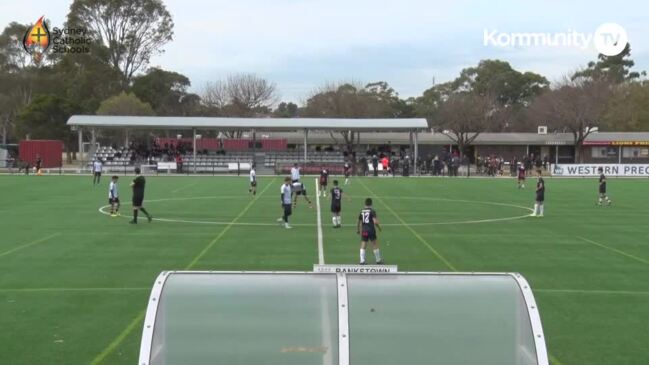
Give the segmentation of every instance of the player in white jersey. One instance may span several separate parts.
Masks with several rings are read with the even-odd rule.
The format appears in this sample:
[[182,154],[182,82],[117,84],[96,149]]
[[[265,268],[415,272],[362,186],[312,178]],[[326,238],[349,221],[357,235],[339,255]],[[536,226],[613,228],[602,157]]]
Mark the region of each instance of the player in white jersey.
[[256,186],[257,188],[256,174],[255,165],[253,164],[251,169],[249,175],[250,184],[249,193],[253,193],[251,194],[256,195]]
[[289,225],[288,220],[289,217],[292,213],[292,191],[291,178],[286,176],[284,183],[281,187],[280,191],[280,195],[283,212],[283,216],[277,220],[280,223],[287,229],[293,228]]
[[293,167],[291,169],[291,179],[293,184],[299,182],[300,178],[300,168],[299,168],[297,163],[295,163]]
[[98,159],[93,162],[92,166],[93,176],[93,185],[96,185],[100,183],[100,180],[103,168],[103,165],[101,160]]
[[118,180],[118,176],[113,176],[109,185],[109,203],[111,208],[110,213],[111,217],[117,217],[119,214],[120,203],[119,198],[118,186],[117,184]]
[[294,203],[293,201],[294,208],[298,206],[297,205],[298,196],[302,195],[310,207],[308,208],[313,208],[312,203],[309,198],[308,198],[306,189],[303,183],[300,182],[296,182],[292,184],[292,190],[294,197]]

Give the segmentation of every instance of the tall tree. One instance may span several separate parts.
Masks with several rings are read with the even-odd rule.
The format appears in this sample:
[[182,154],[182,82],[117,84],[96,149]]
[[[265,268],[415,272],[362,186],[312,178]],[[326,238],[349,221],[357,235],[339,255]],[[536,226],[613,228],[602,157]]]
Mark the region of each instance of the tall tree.
[[67,21],[68,26],[84,27],[90,30],[96,42],[107,48],[110,62],[122,74],[123,88],[127,87],[135,73],[148,65],[152,56],[161,52],[164,45],[172,40],[174,24],[171,15],[161,0],[74,0],[70,8]]
[[123,92],[118,95],[109,98],[101,102],[100,106],[97,111],[97,115],[111,115],[134,116],[150,116],[155,114],[150,104],[142,101],[132,93],[128,94]]
[[[258,114],[262,114],[266,115],[270,114],[273,105],[277,102],[278,98],[276,84],[258,76],[253,74],[235,74],[229,76],[224,80],[220,80],[207,84],[201,97],[202,101],[212,115],[231,117],[250,117]],[[234,138],[240,138],[243,132],[224,131],[227,136]]]
[[200,99],[197,95],[188,93],[187,90],[191,85],[190,80],[184,75],[174,72],[163,70],[159,68],[150,68],[144,75],[136,76],[133,80],[133,84],[131,90],[139,99],[150,104],[157,115],[178,116],[189,115],[194,114],[190,107],[196,107]]
[[66,124],[70,116],[80,112],[80,107],[73,101],[57,95],[48,94],[35,96],[33,101],[22,110],[18,116],[17,130],[20,134],[31,138],[42,139],[52,139],[61,140],[64,144],[67,155],[67,160],[69,164],[72,160],[72,152],[77,141],[77,137]]
[[631,69],[636,63],[631,59],[631,48],[628,42],[623,51],[617,55],[613,56],[607,56],[599,53],[597,62],[590,61],[586,69],[576,72],[572,77],[573,80],[580,78],[585,78],[588,80],[606,82],[614,84],[618,84],[627,81],[635,80],[639,79],[641,75],[646,75],[645,71],[641,72],[631,71]]
[[31,58],[29,54],[25,52],[22,46],[23,38],[29,26],[15,22],[12,22],[6,27],[0,35],[0,71],[15,72],[28,66],[31,62]]
[[606,104],[606,108],[602,119],[605,125],[616,131],[649,131],[649,83],[629,82],[618,86],[613,90],[613,94]]
[[495,106],[494,99],[487,96],[466,92],[460,92],[451,95],[438,105],[439,106],[429,118],[429,122],[431,126],[449,137],[458,147],[461,154],[465,153],[468,146],[470,146],[480,134],[488,130],[493,130],[495,126],[499,125],[504,116],[502,110]]
[[291,102],[285,103],[287,102],[281,102],[273,112],[273,116],[280,118],[293,118],[298,116],[298,109],[299,111],[298,105]]
[[572,132],[575,149],[576,161],[583,162],[582,151],[583,142],[593,132],[594,128],[603,126],[607,101],[609,100],[613,89],[609,83],[602,81],[593,81],[581,79],[572,79],[567,78],[555,89],[547,92],[536,98],[529,112],[532,118],[539,121],[554,130]]

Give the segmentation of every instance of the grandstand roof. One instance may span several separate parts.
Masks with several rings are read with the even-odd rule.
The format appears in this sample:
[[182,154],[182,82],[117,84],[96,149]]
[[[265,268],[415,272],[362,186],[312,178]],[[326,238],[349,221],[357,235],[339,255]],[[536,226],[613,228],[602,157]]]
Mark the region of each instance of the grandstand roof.
[[125,128],[125,127],[154,129],[200,129],[249,130],[254,129],[272,131],[286,131],[307,129],[312,130],[342,130],[387,131],[407,131],[419,129],[428,129],[427,120],[421,118],[395,119],[359,119],[325,118],[231,118],[209,117],[164,117],[142,116],[107,116],[85,115],[74,115],[67,120],[67,125],[74,126],[113,128]]

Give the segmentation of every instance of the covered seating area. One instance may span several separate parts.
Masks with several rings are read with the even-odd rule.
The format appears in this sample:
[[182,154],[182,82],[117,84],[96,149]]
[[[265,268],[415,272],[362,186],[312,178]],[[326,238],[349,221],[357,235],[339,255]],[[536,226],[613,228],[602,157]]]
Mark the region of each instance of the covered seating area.
[[[301,162],[306,163],[310,161],[309,150],[309,135],[310,131],[325,132],[352,131],[361,133],[384,132],[408,132],[413,143],[413,156],[416,161],[418,154],[418,134],[429,128],[424,118],[392,119],[360,119],[326,118],[232,118],[210,117],[169,117],[73,115],[66,123],[79,134],[79,152],[83,154],[84,133],[90,133],[90,144],[95,147],[97,139],[97,131],[105,129],[122,131],[124,135],[124,146],[130,145],[130,133],[135,130],[158,130],[191,131],[192,153],[183,155],[183,165],[186,172],[198,173],[202,168],[212,164],[199,154],[198,142],[202,138],[200,133],[211,132],[240,132],[250,134],[253,146],[265,132],[294,132],[301,133],[303,137],[303,149],[300,158]],[[287,153],[275,158],[262,155],[261,166],[281,161],[296,160],[297,154]],[[341,156],[325,156],[320,152],[315,158],[329,163],[341,162]],[[219,157],[219,164],[239,163],[241,159],[230,161],[226,158]],[[253,162],[255,155],[245,162]],[[94,157],[94,150],[90,157]]]

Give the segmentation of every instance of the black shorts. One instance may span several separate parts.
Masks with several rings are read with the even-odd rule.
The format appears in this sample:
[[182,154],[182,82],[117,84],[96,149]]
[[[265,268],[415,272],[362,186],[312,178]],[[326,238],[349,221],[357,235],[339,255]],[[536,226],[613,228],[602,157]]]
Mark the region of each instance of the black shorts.
[[304,190],[298,191],[294,194],[297,196],[302,195],[306,196],[307,194],[307,193],[306,189],[302,189]]
[[255,187],[257,186],[257,182],[255,181],[251,181],[250,184],[251,187]]
[[350,171],[345,171],[344,173],[345,177],[350,177],[351,173]]
[[374,241],[377,239],[376,232],[362,231],[361,234],[361,239],[363,242]]
[[599,189],[599,193],[602,194],[606,194],[606,187],[604,186],[605,187],[600,187]]
[[536,201],[539,202],[544,202],[544,193],[537,193],[536,196]]
[[290,216],[292,213],[292,205],[290,204],[283,204],[284,213],[286,216]]
[[119,198],[109,198],[108,200],[109,204],[118,204],[120,203]]
[[518,176],[518,180],[521,181],[525,181],[526,177],[525,179],[525,176]]
[[94,176],[99,177],[101,176],[101,172],[94,172]]
[[328,184],[328,182],[326,181],[320,181],[320,185],[324,187],[326,187]]
[[334,213],[340,213],[341,211],[341,204],[337,203],[339,204],[332,204],[331,207],[331,212]]
[[132,201],[133,208],[134,207],[141,207],[143,202],[144,197],[142,196],[136,195],[138,196],[133,196]]
[[292,184],[298,183],[300,181],[298,180],[292,180]]

